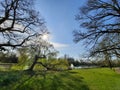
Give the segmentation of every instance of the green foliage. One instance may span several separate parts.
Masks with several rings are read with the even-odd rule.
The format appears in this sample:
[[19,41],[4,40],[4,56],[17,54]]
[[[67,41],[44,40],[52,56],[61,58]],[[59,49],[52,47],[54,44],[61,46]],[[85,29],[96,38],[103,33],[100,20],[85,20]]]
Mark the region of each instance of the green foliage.
[[23,70],[27,68],[30,64],[32,61],[29,57],[28,52],[27,54],[28,50],[27,48],[19,48],[18,53],[19,54],[18,59],[18,63],[12,67],[12,69],[17,70]]
[[[54,70],[67,70],[69,65],[67,60],[62,59],[56,60],[58,59],[49,59],[51,60],[47,59],[49,60],[45,59],[39,59],[38,62],[41,62],[48,67],[53,69]],[[47,69],[40,64],[36,64],[34,68],[34,70],[44,70]]]

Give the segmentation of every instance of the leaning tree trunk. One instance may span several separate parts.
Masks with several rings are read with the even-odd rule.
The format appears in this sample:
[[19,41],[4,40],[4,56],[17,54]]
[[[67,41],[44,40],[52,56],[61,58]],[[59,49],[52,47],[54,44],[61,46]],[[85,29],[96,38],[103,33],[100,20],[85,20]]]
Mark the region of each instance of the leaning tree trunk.
[[28,70],[31,71],[33,71],[35,65],[37,62],[37,58],[38,60],[37,55],[35,55],[34,60],[31,66]]

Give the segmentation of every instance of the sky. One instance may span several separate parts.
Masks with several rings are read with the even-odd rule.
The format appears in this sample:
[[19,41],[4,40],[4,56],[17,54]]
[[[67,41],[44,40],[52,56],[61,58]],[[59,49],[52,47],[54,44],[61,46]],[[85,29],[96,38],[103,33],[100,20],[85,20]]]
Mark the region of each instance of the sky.
[[83,45],[81,44],[83,43],[77,43],[77,44],[73,42],[73,31],[77,29],[80,29],[78,21],[75,20],[75,14],[76,16],[79,12],[79,7],[84,4],[85,4],[85,0],[36,0],[35,5],[36,10],[40,12],[41,16],[45,19],[46,23],[46,25],[48,29],[51,34],[50,35],[50,39],[49,39],[50,41],[59,52],[59,55],[57,56],[61,57],[65,55],[66,54],[77,59],[79,59],[81,55],[85,53],[85,49]]

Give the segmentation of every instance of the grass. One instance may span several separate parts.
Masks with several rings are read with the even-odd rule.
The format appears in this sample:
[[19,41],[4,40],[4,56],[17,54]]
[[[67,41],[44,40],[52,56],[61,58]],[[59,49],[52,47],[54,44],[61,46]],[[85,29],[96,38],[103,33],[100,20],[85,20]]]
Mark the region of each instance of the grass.
[[120,75],[113,71],[107,68],[98,68],[94,69],[87,69],[73,70],[61,72],[46,72],[36,71],[29,74],[27,73],[29,72],[19,71],[1,71],[0,74],[0,90],[120,90],[120,84],[119,86],[120,80]]
[[120,90],[120,84],[119,86],[120,80],[120,75],[113,71],[107,68],[100,68],[98,69],[84,69],[77,71],[79,70],[74,70],[74,72],[78,72],[78,76],[79,75],[84,78],[83,81],[84,82],[86,83],[90,90]]

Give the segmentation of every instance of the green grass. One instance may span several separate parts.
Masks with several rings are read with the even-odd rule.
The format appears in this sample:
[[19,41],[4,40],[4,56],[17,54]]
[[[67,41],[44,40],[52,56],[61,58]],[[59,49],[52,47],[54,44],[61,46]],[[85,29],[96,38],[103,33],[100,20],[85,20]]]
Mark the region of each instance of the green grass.
[[119,86],[120,80],[120,75],[115,72],[112,70],[105,68],[101,68],[97,69],[85,69],[81,70],[77,71],[79,70],[74,70],[74,72],[78,72],[78,76],[79,74],[82,78],[83,76],[83,82],[85,82],[89,88],[91,90],[120,90],[120,84]]
[[38,71],[30,73],[29,72],[19,71],[1,71],[0,74],[0,90],[120,90],[120,84],[119,86],[120,80],[120,75],[113,71],[109,69],[105,68],[99,68],[95,69],[87,69],[73,70],[61,72],[42,72]]

